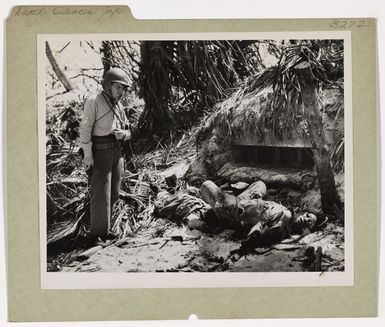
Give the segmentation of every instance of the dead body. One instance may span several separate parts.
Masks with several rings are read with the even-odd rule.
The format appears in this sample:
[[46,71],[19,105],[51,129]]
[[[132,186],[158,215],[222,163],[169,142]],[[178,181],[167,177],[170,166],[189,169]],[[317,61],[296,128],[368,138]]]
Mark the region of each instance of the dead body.
[[197,229],[207,232],[215,232],[216,230],[231,229],[235,230],[240,237],[250,240],[257,246],[263,246],[279,242],[293,234],[301,234],[308,231],[313,231],[317,226],[317,218],[314,214],[305,212],[301,215],[295,215],[293,210],[273,201],[267,201],[263,199],[267,193],[266,185],[261,181],[255,182],[237,196],[231,194],[224,191],[211,181],[205,181],[201,186],[200,190],[194,187],[190,187],[173,195],[165,191],[159,192],[156,203],[157,216],[186,223],[191,229]]
[[244,233],[249,234],[258,230],[261,232],[268,229],[275,229],[284,234],[290,234],[289,226],[292,218],[292,212],[282,205],[272,201],[268,201],[262,200],[266,193],[266,186],[263,182],[258,181],[249,186],[244,192],[237,196],[228,194],[220,189],[216,184],[211,181],[207,181],[202,184],[201,189],[202,198],[211,206],[221,224],[229,228],[240,230]]
[[159,207],[159,216],[166,218],[170,218],[184,221],[191,228],[206,231],[214,230],[217,228],[233,229],[239,232],[240,236],[257,238],[262,245],[278,242],[292,234],[299,234],[303,233],[305,229],[311,230],[316,224],[317,217],[310,213],[295,216],[293,211],[278,203],[271,201],[267,201],[262,198],[266,195],[266,186],[263,182],[259,181],[252,184],[243,192],[237,196],[225,192],[221,189],[212,181],[205,181],[201,186],[200,193],[197,188],[192,194],[191,190],[186,190],[175,195],[169,195],[166,200]]

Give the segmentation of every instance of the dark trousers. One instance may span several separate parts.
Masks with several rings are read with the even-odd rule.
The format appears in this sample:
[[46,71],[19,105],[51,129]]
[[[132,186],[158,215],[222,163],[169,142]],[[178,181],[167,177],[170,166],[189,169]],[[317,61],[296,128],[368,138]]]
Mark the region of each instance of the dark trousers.
[[102,137],[92,137],[93,149],[94,165],[92,169],[90,178],[91,186],[90,219],[91,235],[98,236],[106,236],[110,229],[111,218],[114,205],[118,198],[119,194],[124,161],[121,152],[121,143],[115,139],[113,135]]

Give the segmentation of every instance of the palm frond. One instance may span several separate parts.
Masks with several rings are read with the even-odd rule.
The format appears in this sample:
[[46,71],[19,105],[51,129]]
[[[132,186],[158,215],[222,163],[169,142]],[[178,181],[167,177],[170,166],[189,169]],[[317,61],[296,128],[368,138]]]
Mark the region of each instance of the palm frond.
[[[195,113],[195,118],[200,117],[203,112],[211,108],[219,101],[228,98],[239,83],[249,76],[265,68],[260,50],[261,45],[265,45],[266,41],[255,41],[251,40],[241,41],[226,41],[212,40],[208,41],[161,41],[143,42],[142,46],[141,69],[141,86],[146,105],[146,109],[141,120],[145,129],[153,131],[154,124],[159,126],[163,122],[165,131],[174,123],[171,113],[185,112]],[[274,42],[270,41],[266,47],[273,52]],[[147,92],[154,88],[154,92]],[[158,65],[162,69],[157,69]]]

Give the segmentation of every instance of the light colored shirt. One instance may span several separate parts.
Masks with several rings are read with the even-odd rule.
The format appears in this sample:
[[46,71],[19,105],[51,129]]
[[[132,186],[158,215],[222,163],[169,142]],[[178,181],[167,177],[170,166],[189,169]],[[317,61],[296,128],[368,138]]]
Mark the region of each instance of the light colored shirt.
[[[79,129],[81,143],[86,144],[91,141],[92,136],[104,136],[112,134],[116,128],[125,129],[124,125],[128,123],[123,107],[119,102],[114,106],[106,101],[108,101],[101,92],[97,95],[87,99],[84,105],[84,109],[81,123]],[[119,116],[119,120],[116,116]]]

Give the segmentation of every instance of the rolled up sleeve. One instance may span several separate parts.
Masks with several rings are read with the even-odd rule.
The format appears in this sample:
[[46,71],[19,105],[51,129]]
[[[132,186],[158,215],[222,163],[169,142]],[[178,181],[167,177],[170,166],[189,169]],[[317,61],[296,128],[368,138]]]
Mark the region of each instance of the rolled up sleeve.
[[90,142],[91,140],[93,127],[95,122],[96,112],[95,103],[94,99],[87,99],[84,105],[84,109],[82,117],[82,120],[79,128],[80,140],[81,143],[86,144]]

